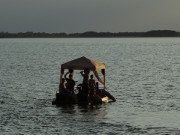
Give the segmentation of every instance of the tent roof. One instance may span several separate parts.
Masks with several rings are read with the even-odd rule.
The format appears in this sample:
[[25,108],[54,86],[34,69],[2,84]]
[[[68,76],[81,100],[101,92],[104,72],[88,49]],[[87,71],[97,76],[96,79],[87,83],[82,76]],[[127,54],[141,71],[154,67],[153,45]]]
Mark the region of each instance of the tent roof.
[[63,64],[61,66],[62,69],[69,69],[82,70],[87,69],[95,71],[93,70],[96,70],[97,71],[101,69],[105,69],[105,64],[98,61],[94,60],[90,58],[84,57],[84,56],[80,58],[78,58],[76,59]]

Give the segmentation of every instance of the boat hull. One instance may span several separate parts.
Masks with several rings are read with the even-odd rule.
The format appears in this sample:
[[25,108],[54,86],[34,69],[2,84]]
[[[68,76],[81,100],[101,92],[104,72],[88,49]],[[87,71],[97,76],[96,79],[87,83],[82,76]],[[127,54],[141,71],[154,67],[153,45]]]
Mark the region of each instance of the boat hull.
[[56,93],[56,99],[52,101],[53,106],[54,105],[58,105],[71,104],[102,104],[103,102],[106,103],[108,102],[108,98],[107,96],[105,97],[101,97],[103,98],[96,96],[82,96],[77,94],[76,96],[75,94],[73,95],[65,93]]

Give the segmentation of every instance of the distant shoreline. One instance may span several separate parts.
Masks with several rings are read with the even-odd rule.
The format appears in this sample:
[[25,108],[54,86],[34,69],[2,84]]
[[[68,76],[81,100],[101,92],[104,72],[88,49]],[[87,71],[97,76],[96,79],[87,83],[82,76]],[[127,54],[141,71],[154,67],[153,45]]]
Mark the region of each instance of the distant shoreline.
[[151,30],[153,31],[141,32],[120,32],[116,33],[106,32],[96,32],[92,31],[81,33],[72,33],[68,34],[64,33],[46,33],[42,32],[34,33],[34,32],[16,33],[0,32],[0,38],[118,38],[125,37],[123,38],[133,37],[131,38],[140,37],[180,37],[180,32],[178,32],[170,30]]

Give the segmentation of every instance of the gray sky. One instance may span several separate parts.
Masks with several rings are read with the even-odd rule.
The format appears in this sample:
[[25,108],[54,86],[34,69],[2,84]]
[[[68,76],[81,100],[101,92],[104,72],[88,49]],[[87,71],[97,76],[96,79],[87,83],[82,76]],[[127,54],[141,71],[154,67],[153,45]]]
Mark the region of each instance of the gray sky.
[[64,32],[68,33],[81,32],[91,31],[104,32],[141,32],[151,30],[159,30],[166,29],[180,31],[180,0],[0,0],[0,31],[9,32],[25,32],[29,31],[38,32]]

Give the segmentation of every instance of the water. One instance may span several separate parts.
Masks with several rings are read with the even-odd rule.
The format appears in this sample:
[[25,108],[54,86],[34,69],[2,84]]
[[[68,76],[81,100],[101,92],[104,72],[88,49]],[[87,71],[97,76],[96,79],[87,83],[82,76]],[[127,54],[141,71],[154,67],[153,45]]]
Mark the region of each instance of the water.
[[[139,135],[166,134],[180,134],[180,38],[78,38],[56,39],[0,39],[0,117],[0,135],[39,134],[95,134],[99,135],[104,134],[135,134]],[[58,88],[60,69],[61,64],[71,60],[82,56],[86,56],[100,61],[106,63],[106,83],[107,89],[118,101],[114,103],[104,104],[95,107],[86,107],[75,105],[58,107],[51,105],[51,101],[55,98],[55,94]],[[80,74],[76,71],[74,80],[82,81]]]

